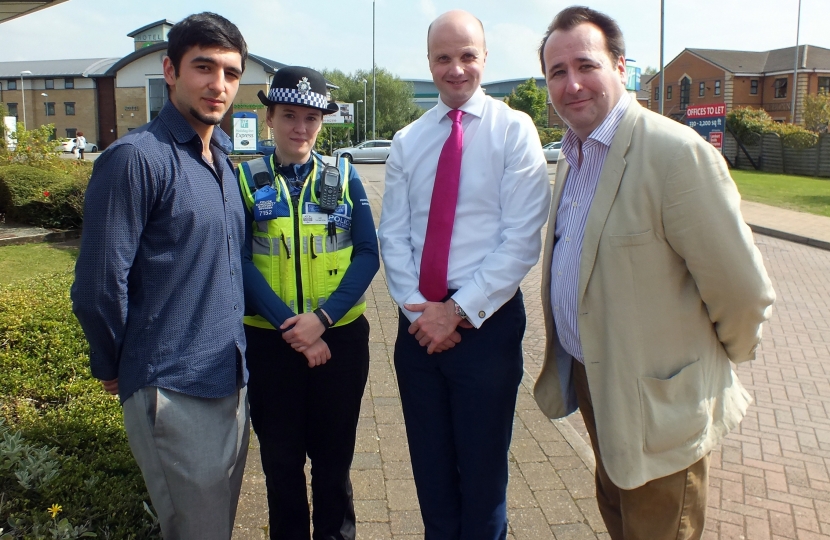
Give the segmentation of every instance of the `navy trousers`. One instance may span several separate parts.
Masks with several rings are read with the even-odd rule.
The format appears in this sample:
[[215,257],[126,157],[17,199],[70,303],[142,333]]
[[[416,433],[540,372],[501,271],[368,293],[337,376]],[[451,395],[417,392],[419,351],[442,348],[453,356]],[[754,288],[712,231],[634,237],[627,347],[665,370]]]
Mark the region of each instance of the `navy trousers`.
[[394,356],[416,487],[425,528],[425,540],[499,540],[507,537],[506,493],[508,478],[508,455],[518,388],[523,374],[521,345],[526,323],[522,295],[520,291],[478,329],[458,329],[463,339],[453,349],[429,355],[408,332],[409,320],[400,312],[398,333]]
[[[325,364],[310,369],[304,355],[293,350],[282,338],[278,331],[245,326],[248,345],[246,355],[250,374],[248,387],[252,424],[259,440],[263,471],[265,475],[269,511],[270,539],[278,540],[356,540],[353,495],[349,472],[354,452],[361,400],[367,380],[369,365],[369,323],[363,315],[354,321],[341,327],[330,327],[322,336],[330,348],[332,358]],[[309,509],[304,468],[307,456],[311,461],[311,483],[313,502],[313,536],[309,529]]]

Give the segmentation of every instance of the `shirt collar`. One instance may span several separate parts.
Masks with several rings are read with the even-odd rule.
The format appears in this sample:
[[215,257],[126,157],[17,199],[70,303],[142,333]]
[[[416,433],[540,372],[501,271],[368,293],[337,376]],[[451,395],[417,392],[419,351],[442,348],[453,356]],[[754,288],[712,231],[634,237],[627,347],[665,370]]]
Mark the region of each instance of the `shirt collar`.
[[[619,124],[623,116],[631,102],[631,96],[626,92],[624,92],[614,107],[599,126],[593,130],[586,140],[594,140],[606,146],[610,147]],[[564,136],[561,150],[565,155],[568,162],[571,166],[578,162],[578,154],[581,142],[579,138],[574,131],[569,128]]]
[[313,153],[307,162],[300,164],[278,165],[277,168],[277,172],[287,179],[304,179],[310,172],[313,165],[314,158]]
[[[457,108],[467,114],[470,114],[479,118],[483,117],[484,108],[486,101],[486,96],[480,86],[472,95],[461,107]],[[437,118],[438,123],[445,118],[448,112],[453,109],[444,103],[440,96],[436,106]]]
[[[193,128],[186,120],[174,105],[168,100],[159,113],[158,117],[167,127],[176,141],[180,144],[185,144],[193,140],[198,135]],[[233,150],[230,138],[218,125],[214,127],[211,139],[211,144],[216,146],[226,154],[229,154]]]

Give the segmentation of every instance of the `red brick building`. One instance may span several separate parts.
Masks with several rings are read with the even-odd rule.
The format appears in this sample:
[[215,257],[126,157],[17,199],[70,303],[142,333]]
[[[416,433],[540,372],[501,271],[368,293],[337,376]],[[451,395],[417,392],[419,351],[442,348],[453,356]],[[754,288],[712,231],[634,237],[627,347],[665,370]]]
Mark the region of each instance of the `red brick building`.
[[807,94],[815,94],[821,91],[830,93],[830,49],[803,44],[799,49],[796,85],[792,84],[795,61],[795,47],[760,52],[701,49],[686,49],[665,66],[665,90],[659,90],[660,73],[643,80],[643,88],[649,92],[648,108],[655,111],[660,110],[660,99],[664,99],[664,114],[679,119],[684,118],[686,108],[691,105],[725,103],[727,111],[740,107],[764,108],[775,121],[792,122],[792,93],[795,86],[796,98],[795,123],[801,123],[804,99]]

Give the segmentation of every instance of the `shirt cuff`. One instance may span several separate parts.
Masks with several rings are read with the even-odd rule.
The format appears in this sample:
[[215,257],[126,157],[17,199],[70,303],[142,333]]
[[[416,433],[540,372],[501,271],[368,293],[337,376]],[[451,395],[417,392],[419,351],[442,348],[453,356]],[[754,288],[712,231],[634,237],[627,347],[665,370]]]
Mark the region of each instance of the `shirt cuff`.
[[[427,299],[418,291],[417,291],[405,299],[405,304],[417,304],[426,303]],[[401,305],[400,307],[402,311],[411,323],[418,319],[421,316],[422,312],[413,312],[407,310]]]
[[496,311],[488,298],[472,281],[459,289],[452,297],[455,302],[464,310],[470,323],[476,328],[480,328],[483,323]]

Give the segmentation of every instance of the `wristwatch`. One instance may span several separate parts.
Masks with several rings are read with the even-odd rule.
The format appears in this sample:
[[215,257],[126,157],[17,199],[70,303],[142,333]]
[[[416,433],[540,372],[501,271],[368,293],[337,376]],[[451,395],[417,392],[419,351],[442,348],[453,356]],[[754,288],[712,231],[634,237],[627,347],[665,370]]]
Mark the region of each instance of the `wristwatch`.
[[467,315],[466,313],[460,305],[453,299],[454,309],[455,314],[459,316],[464,319],[467,319]]

